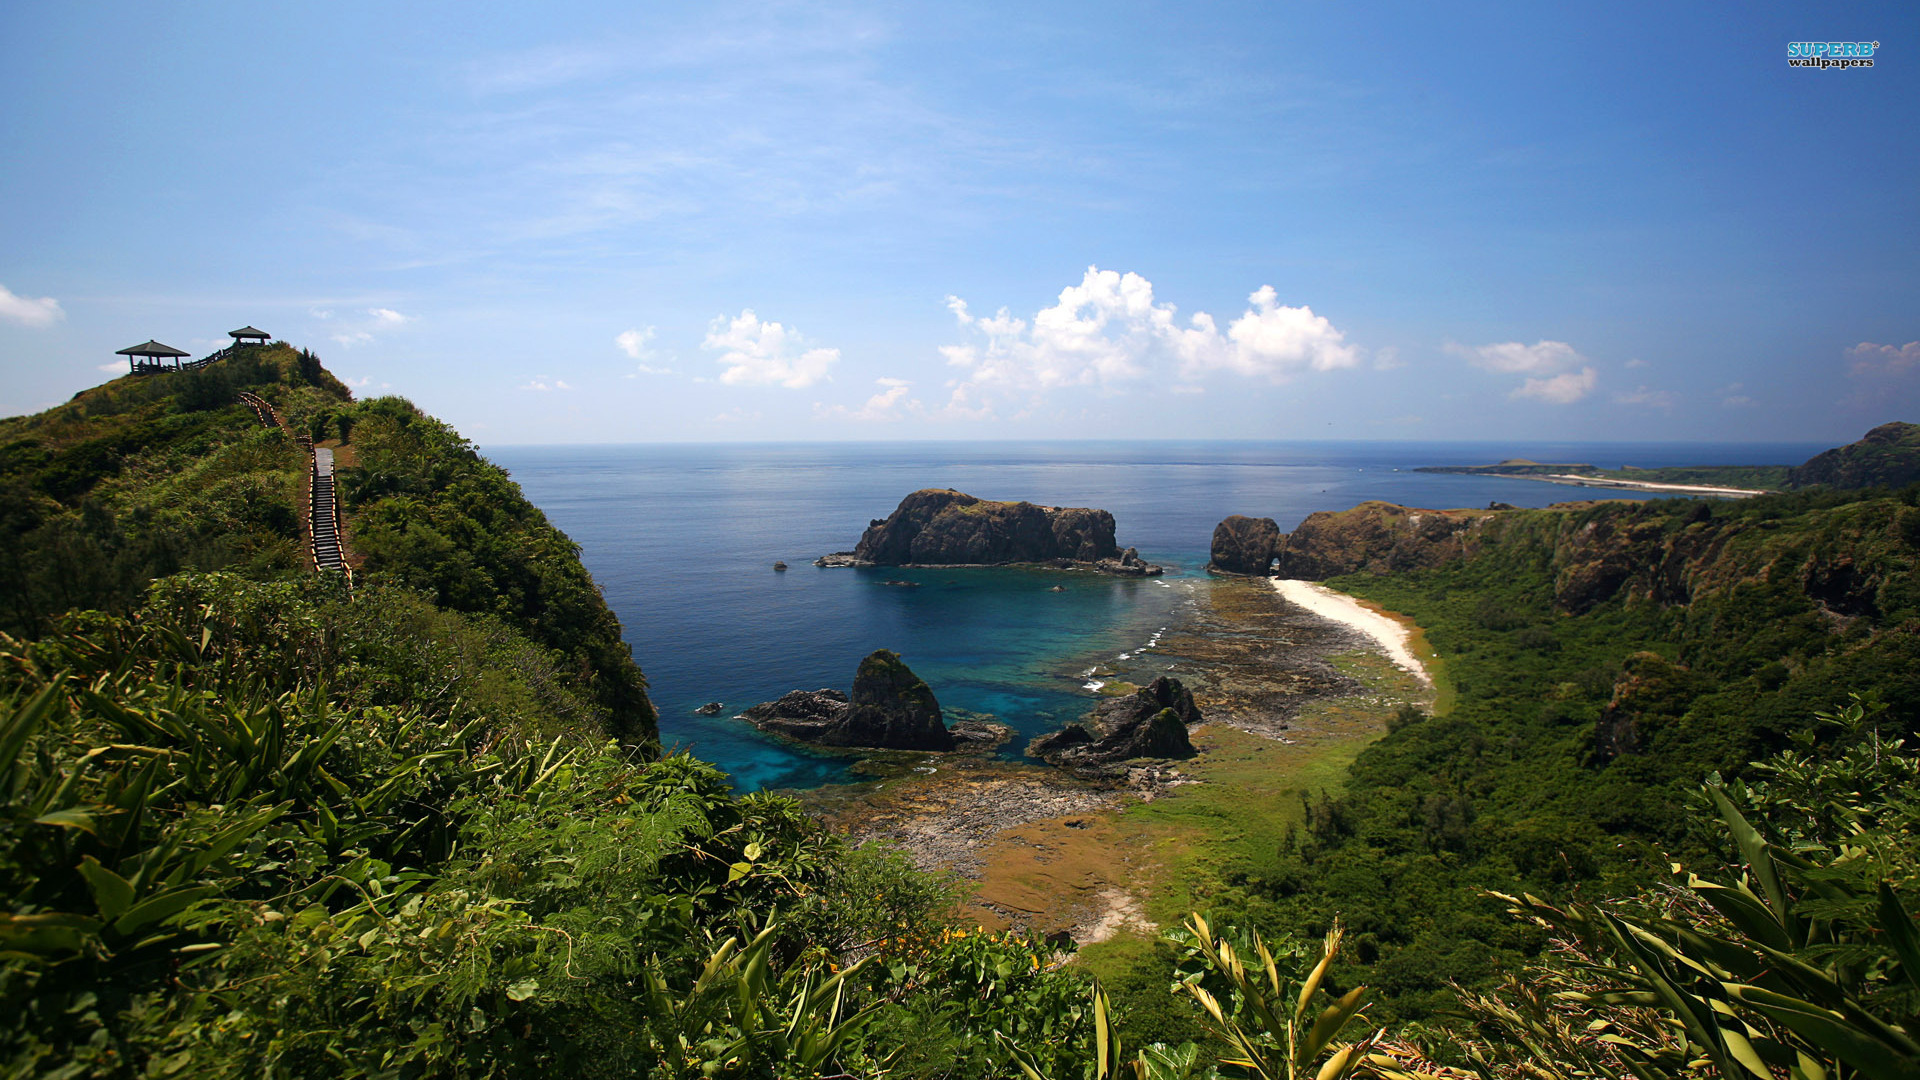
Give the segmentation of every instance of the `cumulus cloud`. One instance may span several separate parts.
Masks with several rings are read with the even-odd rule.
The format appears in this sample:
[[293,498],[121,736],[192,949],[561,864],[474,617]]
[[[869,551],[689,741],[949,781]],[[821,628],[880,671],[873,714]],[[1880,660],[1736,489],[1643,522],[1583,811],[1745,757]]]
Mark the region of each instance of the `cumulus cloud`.
[[815,414],[818,418],[874,422],[896,421],[904,418],[907,412],[919,412],[922,404],[916,399],[909,399],[911,383],[906,380],[884,377],[874,380],[882,389],[868,398],[862,407],[856,410],[843,405],[828,406],[821,403],[815,403]]
[[731,319],[721,315],[713,320],[701,348],[723,354],[717,359],[724,369],[718,380],[727,385],[776,385],[792,389],[803,388],[830,378],[828,369],[841,358],[838,348],[808,347],[799,332],[776,322],[764,322],[750,309],[744,309],[739,316]]
[[1636,405],[1669,410],[1677,403],[1677,397],[1673,392],[1664,390],[1655,390],[1641,384],[1633,392],[1614,394],[1613,401],[1618,404]]
[[616,336],[615,344],[632,359],[639,360],[651,354],[647,344],[655,337],[656,328],[651,325],[641,329],[630,329]]
[[1532,345],[1511,342],[1472,347],[1449,342],[1446,350],[1466,359],[1475,366],[1497,373],[1526,376],[1523,383],[1508,394],[1511,399],[1532,399],[1554,404],[1570,404],[1586,397],[1597,386],[1597,373],[1572,346],[1564,342],[1542,340]]
[[0,284],[0,318],[31,328],[44,328],[64,319],[66,315],[59,302],[52,297],[30,298],[16,295]]
[[1849,373],[1855,376],[1878,375],[1903,375],[1920,367],[1920,340],[1897,346],[1863,342],[1848,350],[1848,355],[1853,359]]
[[371,308],[365,313],[374,320],[376,325],[384,327],[395,327],[412,321],[412,317],[404,315],[392,309],[386,308]]
[[1054,305],[1038,311],[1029,322],[1002,308],[992,316],[975,316],[964,299],[950,295],[946,303],[960,324],[978,337],[974,343],[945,346],[940,350],[949,364],[961,370],[949,409],[965,416],[991,412],[985,398],[1001,392],[1037,393],[1061,387],[1112,387],[1170,369],[1188,380],[1219,370],[1280,383],[1300,371],[1329,371],[1358,365],[1360,354],[1328,320],[1307,308],[1282,305],[1274,289],[1265,285],[1249,296],[1249,307],[1222,332],[1213,316],[1199,311],[1182,323],[1173,304],[1155,302],[1152,283],[1140,275],[1088,268],[1079,284],[1063,288]]

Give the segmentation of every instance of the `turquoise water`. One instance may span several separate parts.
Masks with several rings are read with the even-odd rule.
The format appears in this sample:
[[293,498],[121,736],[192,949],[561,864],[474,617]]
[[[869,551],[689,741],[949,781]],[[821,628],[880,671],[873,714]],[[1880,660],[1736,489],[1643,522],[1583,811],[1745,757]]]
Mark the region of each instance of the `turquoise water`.
[[[571,536],[622,623],[661,712],[662,737],[728,769],[741,789],[809,786],[849,779],[845,757],[817,754],[763,736],[732,714],[796,688],[848,688],[859,659],[875,648],[894,648],[932,687],[943,706],[991,714],[1020,731],[1007,753],[1092,706],[1085,670],[1096,662],[1116,662],[1129,675],[1151,675],[1156,654],[1139,650],[1209,587],[1203,568],[1213,526],[1229,513],[1273,517],[1286,530],[1315,510],[1341,510],[1371,498],[1429,507],[1482,506],[1495,500],[1528,507],[1582,497],[1581,490],[1527,480],[1412,473],[1418,465],[1478,464],[1510,457],[1614,466],[1799,462],[1823,447],[1775,444],[1114,443],[644,445],[486,448],[554,522]],[[815,568],[812,558],[852,547],[870,519],[885,517],[906,493],[923,487],[952,487],[985,498],[1104,508],[1116,515],[1119,541],[1169,569],[1162,579],[1116,579],[1086,573],[1001,569],[929,570]],[[697,716],[692,710],[713,699],[726,704],[719,717]]]

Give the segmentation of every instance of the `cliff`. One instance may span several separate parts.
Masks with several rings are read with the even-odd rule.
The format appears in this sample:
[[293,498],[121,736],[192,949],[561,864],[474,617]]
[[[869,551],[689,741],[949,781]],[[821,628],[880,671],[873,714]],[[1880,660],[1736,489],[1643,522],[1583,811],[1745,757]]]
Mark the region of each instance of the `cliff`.
[[1119,550],[1115,540],[1115,520],[1109,512],[1099,509],[1050,507],[1024,502],[987,501],[949,489],[924,489],[908,495],[886,519],[872,521],[852,552],[822,557],[819,565],[893,566],[930,565],[993,565],[1039,563],[1082,565],[1114,573],[1144,576],[1159,574],[1162,568],[1142,562],[1134,549]]
[[1920,425],[1901,422],[1892,422],[1877,426],[1855,443],[1823,452],[1788,472],[1788,482],[1793,489],[1819,486],[1837,489],[1856,489],[1874,487],[1898,488],[1920,481]]

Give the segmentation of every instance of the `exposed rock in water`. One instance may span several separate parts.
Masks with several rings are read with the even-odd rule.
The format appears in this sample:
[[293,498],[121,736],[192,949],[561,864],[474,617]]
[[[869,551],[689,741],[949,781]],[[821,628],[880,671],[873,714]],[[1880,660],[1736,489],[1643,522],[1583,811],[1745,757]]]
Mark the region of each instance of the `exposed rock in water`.
[[693,710],[696,715],[711,716],[718,715],[724,710],[724,703],[717,701],[712,701]]
[[955,748],[955,740],[944,724],[941,709],[930,688],[890,650],[877,650],[862,661],[854,679],[852,698],[836,690],[792,691],[777,700],[754,705],[741,716],[762,730],[818,745],[886,749],[947,751]]
[[909,494],[886,519],[872,521],[853,552],[832,553],[815,561],[820,566],[999,565],[1021,563],[1089,566],[1106,572],[1140,576],[1158,575],[1162,568],[1140,561],[1137,551],[1118,549],[1113,516],[1105,510],[1038,506],[1028,502],[991,502],[949,489],[926,489]]
[[1270,518],[1251,518],[1239,515],[1230,515],[1217,526],[1212,536],[1209,571],[1237,575],[1264,576],[1271,572],[1274,559],[1280,551],[1282,535],[1275,521]]
[[785,571],[788,569],[788,565],[783,561],[777,561],[773,563],[772,569],[776,571]]
[[1186,758],[1196,753],[1188,736],[1188,725],[1204,722],[1191,693],[1179,680],[1162,676],[1133,693],[1101,703],[1080,722],[1067,724],[1060,730],[1031,741],[1026,753],[1055,765],[1078,770],[1095,769],[1132,758]]

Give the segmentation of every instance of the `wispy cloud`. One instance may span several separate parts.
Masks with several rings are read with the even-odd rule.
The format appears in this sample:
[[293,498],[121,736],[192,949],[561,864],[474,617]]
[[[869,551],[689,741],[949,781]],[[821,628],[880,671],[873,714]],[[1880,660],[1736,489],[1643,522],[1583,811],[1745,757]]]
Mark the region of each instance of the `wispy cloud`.
[[1112,388],[1157,374],[1192,380],[1220,371],[1279,383],[1306,371],[1324,372],[1358,365],[1361,354],[1330,321],[1305,306],[1284,306],[1271,286],[1262,286],[1248,297],[1249,307],[1222,332],[1211,314],[1199,311],[1182,322],[1174,305],[1155,301],[1152,283],[1138,274],[1103,270],[1089,266],[1080,283],[1063,289],[1054,305],[1039,310],[1029,322],[1002,308],[992,316],[974,316],[965,300],[951,295],[946,302],[960,324],[981,340],[939,349],[949,364],[963,372],[953,383],[949,409],[963,416],[992,411],[987,399],[1007,395],[1034,395],[1066,387]]
[[796,390],[829,379],[829,369],[841,358],[838,348],[809,347],[799,332],[780,323],[761,320],[752,309],[744,309],[738,317],[717,316],[712,322],[701,348],[721,353],[717,361],[724,368],[718,380],[727,385],[780,386]]
[[520,385],[518,389],[525,391],[543,392],[558,391],[569,391],[575,388],[561,379],[549,379],[549,377],[543,375],[532,378],[528,383]]
[[1566,342],[1543,340],[1530,345],[1515,341],[1474,347],[1450,342],[1445,347],[1446,351],[1464,358],[1473,365],[1495,373],[1525,376],[1523,383],[1509,392],[1509,399],[1531,399],[1553,404],[1571,404],[1588,396],[1597,387],[1597,372],[1578,351]]
[[907,414],[922,411],[922,404],[916,399],[910,399],[911,382],[896,378],[884,377],[874,380],[882,389],[874,394],[857,410],[843,405],[826,405],[816,402],[814,408],[816,418],[865,422],[889,422],[904,419]]
[[1618,404],[1641,406],[1666,410],[1671,410],[1677,402],[1677,397],[1672,391],[1651,389],[1645,385],[1640,385],[1634,391],[1615,394],[1612,400]]
[[16,295],[4,286],[0,284],[0,319],[33,328],[44,328],[64,319],[65,313],[58,300],[51,297],[31,298]]

